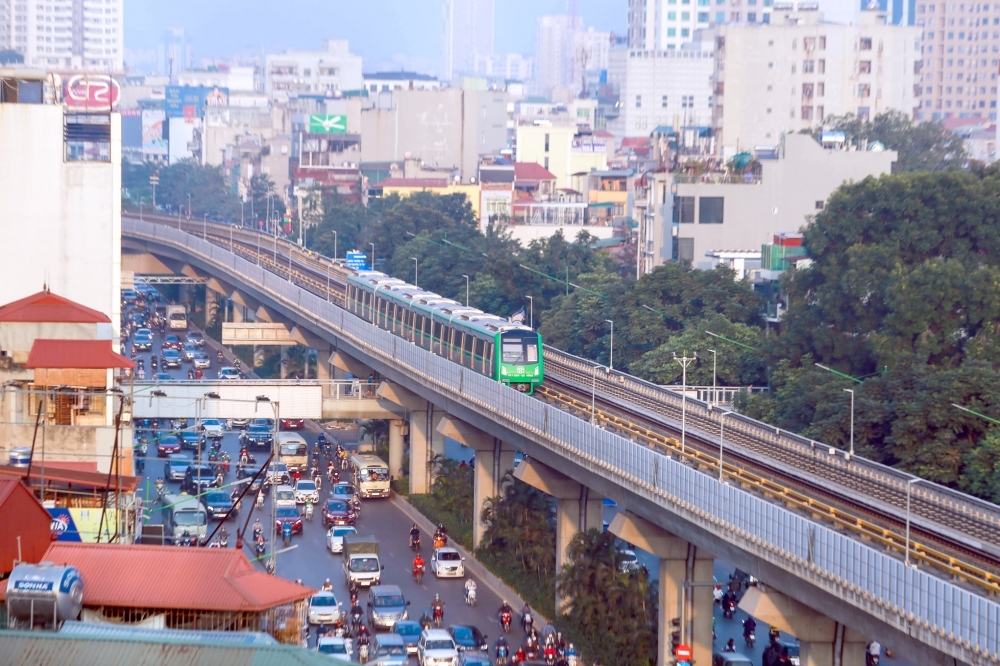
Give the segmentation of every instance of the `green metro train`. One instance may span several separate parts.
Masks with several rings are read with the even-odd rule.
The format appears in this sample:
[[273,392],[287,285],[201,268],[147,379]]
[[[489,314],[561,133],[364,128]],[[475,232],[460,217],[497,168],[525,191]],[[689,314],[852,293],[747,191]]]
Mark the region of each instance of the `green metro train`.
[[543,349],[541,336],[529,327],[464,305],[456,301],[418,288],[403,281],[375,271],[358,271],[347,279],[346,307],[350,312],[379,327],[412,342],[429,351],[530,395],[544,379]]

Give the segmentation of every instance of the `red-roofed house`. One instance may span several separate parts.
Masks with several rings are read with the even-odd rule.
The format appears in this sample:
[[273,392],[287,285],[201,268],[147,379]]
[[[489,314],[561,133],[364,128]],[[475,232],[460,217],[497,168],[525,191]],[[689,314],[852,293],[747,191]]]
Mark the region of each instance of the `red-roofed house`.
[[18,478],[0,477],[0,525],[4,525],[0,532],[0,579],[6,578],[13,568],[16,560],[35,564],[40,561],[51,543],[51,519],[49,514],[34,495]]
[[557,177],[540,164],[533,162],[514,162],[515,178],[515,189],[526,192],[534,199],[538,201],[548,201],[555,193]]
[[307,602],[314,590],[276,576],[272,576],[251,564],[241,550],[208,548],[178,548],[158,546],[56,542],[51,544],[42,560],[76,567],[80,572],[85,591],[82,621],[143,622],[164,628],[236,631],[266,631],[283,643],[298,644],[306,621]]
[[111,320],[104,314],[47,291],[43,291],[0,307],[0,357],[10,357],[14,364],[25,364],[34,341],[40,338],[70,340],[111,340],[114,333],[111,326]]

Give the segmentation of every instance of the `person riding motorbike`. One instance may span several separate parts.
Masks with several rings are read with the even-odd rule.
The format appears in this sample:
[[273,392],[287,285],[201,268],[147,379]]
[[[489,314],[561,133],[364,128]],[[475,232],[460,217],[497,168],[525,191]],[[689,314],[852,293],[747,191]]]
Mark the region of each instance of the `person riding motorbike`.
[[222,350],[219,350],[217,354],[217,358],[219,363],[221,364],[223,362],[224,358],[224,354]]
[[736,652],[736,648],[734,639],[729,639],[729,640],[723,649],[723,652],[734,653]]
[[869,645],[866,654],[866,666],[879,666],[881,651],[881,645],[878,641],[874,640]]
[[498,666],[505,666],[509,653],[509,646],[506,637],[502,636],[495,642],[495,652],[496,662]]
[[443,618],[445,603],[440,598],[439,594],[435,594],[435,598],[431,603],[431,607],[435,623],[439,626],[443,620]]
[[419,623],[422,629],[422,630],[426,630],[432,625],[432,620],[430,616],[425,610],[419,620]]
[[258,517],[253,526],[253,535],[254,539],[262,535],[263,527]]
[[195,378],[193,370],[188,370],[188,371],[187,375],[189,380],[193,380]]
[[743,634],[745,638],[751,634],[755,633],[756,626],[756,622],[753,617],[748,617],[743,623]]
[[505,599],[503,601],[498,611],[498,618],[504,631],[509,631],[509,625],[513,613],[513,609]]
[[327,578],[323,584],[321,588],[322,591],[332,591],[333,587],[331,582],[329,578]]
[[521,625],[523,631],[528,632],[529,628],[533,627],[533,612],[529,605],[526,602],[521,612]]
[[371,637],[366,627],[362,625],[357,637],[357,641],[359,660],[363,663],[367,662],[368,658],[369,648]]
[[472,578],[468,578],[465,583],[464,587],[466,603],[471,605],[474,604],[477,590],[476,582]]
[[409,534],[409,544],[412,549],[419,549],[421,533],[415,522],[410,529]]
[[350,609],[350,614],[349,614],[352,630],[358,632],[360,627],[362,626],[363,612],[359,602],[355,599]]

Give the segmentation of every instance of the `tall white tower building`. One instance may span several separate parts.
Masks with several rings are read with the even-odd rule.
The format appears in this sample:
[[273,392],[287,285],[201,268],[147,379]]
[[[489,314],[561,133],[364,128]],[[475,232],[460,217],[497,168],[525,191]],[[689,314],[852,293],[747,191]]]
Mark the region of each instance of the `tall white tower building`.
[[105,72],[121,72],[123,68],[123,10],[124,0],[0,0],[0,49],[12,49],[24,56],[25,65],[55,69],[86,70]]
[[494,24],[495,0],[445,0],[443,6],[443,64],[442,79],[449,82],[458,74],[475,73],[477,57],[487,57],[494,54]]

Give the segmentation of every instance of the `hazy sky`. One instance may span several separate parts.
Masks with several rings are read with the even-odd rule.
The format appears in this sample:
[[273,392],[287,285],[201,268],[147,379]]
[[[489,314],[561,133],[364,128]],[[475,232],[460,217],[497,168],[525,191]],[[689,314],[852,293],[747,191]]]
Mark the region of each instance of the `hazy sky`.
[[[134,50],[155,50],[166,27],[183,27],[194,46],[196,65],[203,58],[220,57],[239,52],[273,52],[287,48],[318,49],[324,38],[341,38],[350,40],[352,50],[365,58],[365,69],[393,63],[425,69],[436,68],[440,60],[442,15],[442,0],[176,0],[155,2],[151,0],[125,0],[125,47]],[[566,0],[496,0],[496,52],[533,52],[536,16],[566,12]],[[586,26],[625,33],[627,0],[578,0],[579,10]]]

